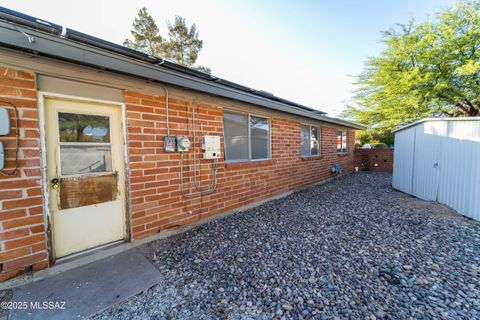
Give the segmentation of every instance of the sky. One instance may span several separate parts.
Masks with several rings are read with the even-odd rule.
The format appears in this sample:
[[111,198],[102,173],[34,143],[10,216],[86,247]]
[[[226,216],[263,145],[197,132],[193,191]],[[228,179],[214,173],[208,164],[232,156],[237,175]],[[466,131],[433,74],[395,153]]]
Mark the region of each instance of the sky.
[[367,57],[377,55],[382,51],[381,31],[389,29],[397,23],[405,23],[413,16],[420,21],[453,4],[454,0],[292,0],[239,0],[235,1],[205,0],[142,1],[138,0],[120,1],[94,0],[73,1],[45,0],[0,0],[2,6],[120,44],[129,36],[133,21],[141,7],[146,7],[157,23],[163,36],[167,36],[167,21],[173,21],[175,15],[183,16],[189,24],[195,23],[204,46],[196,63],[211,68],[214,75],[255,89],[267,91],[276,95],[326,112],[332,116],[337,116],[351,100],[356,75],[360,74]]

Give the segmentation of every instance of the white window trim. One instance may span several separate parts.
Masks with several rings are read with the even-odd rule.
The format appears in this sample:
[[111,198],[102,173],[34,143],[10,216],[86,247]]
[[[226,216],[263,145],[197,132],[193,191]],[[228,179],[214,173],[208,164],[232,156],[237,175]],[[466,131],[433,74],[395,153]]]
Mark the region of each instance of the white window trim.
[[312,155],[311,152],[311,146],[309,149],[309,155],[304,155],[302,154],[302,150],[300,150],[301,157],[303,158],[312,157],[320,157],[322,153],[321,152],[321,140],[322,142],[321,135],[321,127],[319,126],[309,124],[305,123],[301,123],[300,128],[300,132],[301,140],[303,140],[301,129],[302,126],[308,126],[309,128],[309,145],[311,145],[311,138],[310,134],[311,132],[311,128],[314,127],[318,129],[318,154]]
[[[341,132],[341,144],[342,146],[343,137],[343,133],[345,133],[346,140],[345,151],[338,150],[338,146],[336,141],[336,146],[337,154],[347,154],[349,152],[348,141],[349,143],[348,132],[347,130],[337,130],[337,134],[336,138],[338,138],[338,133]],[[341,149],[343,149],[342,147]]]
[[[228,160],[227,157],[226,147],[226,143],[224,143],[224,153],[225,163],[229,164],[230,163],[237,163],[254,162],[270,160],[272,159],[272,134],[271,117],[263,115],[255,114],[251,113],[241,112],[225,109],[224,112],[242,115],[246,115],[247,117],[248,134],[247,138],[248,146],[248,155],[249,159]],[[268,141],[269,139],[268,148],[269,148],[268,153],[268,158],[252,159],[251,142],[251,131],[250,120],[251,116],[267,119],[268,123],[269,130]],[[225,136],[225,126],[224,129],[224,138]]]

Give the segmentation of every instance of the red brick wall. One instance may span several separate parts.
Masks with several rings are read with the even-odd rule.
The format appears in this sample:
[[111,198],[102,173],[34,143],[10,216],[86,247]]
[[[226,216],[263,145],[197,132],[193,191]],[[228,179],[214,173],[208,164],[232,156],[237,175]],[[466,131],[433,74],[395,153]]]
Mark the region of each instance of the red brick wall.
[[393,172],[393,149],[355,149],[355,153],[354,158],[355,167],[358,167],[360,171]]
[[[227,164],[221,159],[218,164],[217,187],[213,194],[187,198],[182,195],[180,180],[180,162],[184,165],[185,186],[193,182],[193,163],[192,152],[187,153],[182,163],[179,153],[164,153],[163,140],[167,133],[166,126],[165,98],[127,90],[125,94],[127,125],[128,174],[129,202],[128,209],[132,232],[131,238],[135,240],[155,234],[163,230],[186,224],[290,191],[332,177],[330,166],[341,164],[344,173],[353,171],[354,132],[349,133],[349,154],[338,155],[336,151],[336,128],[321,124],[321,156],[302,158],[300,154],[300,133],[301,123],[293,117],[260,109],[256,112],[271,117],[272,159],[267,161]],[[0,67],[0,99],[15,103],[19,111],[20,129],[19,169],[15,177],[0,176],[0,282],[22,272],[48,267],[48,256],[40,175],[40,140],[35,78],[33,73]],[[172,135],[193,135],[193,126],[191,118],[192,103],[170,98],[170,126]],[[202,123],[203,134],[223,136],[223,106],[201,103],[198,107],[197,117]],[[13,132],[7,137],[0,137],[0,141],[4,142],[7,150],[7,169],[12,168],[15,149],[15,126],[12,122]],[[202,160],[200,181],[205,186],[212,181],[212,160]],[[197,162],[202,155],[198,152]]]
[[[133,240],[149,236],[169,228],[187,224],[206,217],[227,211],[302,187],[333,176],[330,172],[331,165],[340,164],[344,173],[353,171],[354,131],[349,133],[349,153],[339,156],[336,151],[336,137],[337,129],[321,125],[321,156],[302,158],[300,152],[300,133],[301,123],[288,117],[271,116],[272,159],[265,161],[225,164],[223,160],[219,161],[217,189],[213,194],[191,199],[182,196],[181,191],[179,166],[181,161],[179,154],[163,152],[163,139],[166,134],[165,97],[154,96],[126,90],[127,123],[130,170],[131,205]],[[192,136],[191,103],[171,99],[169,106],[171,134]],[[206,104],[199,104],[197,118],[201,119],[204,134],[223,135],[223,109],[220,105]],[[214,160],[205,160],[203,167],[202,185],[208,185],[211,181],[211,167]],[[187,184],[193,173],[187,169],[193,165],[192,158],[184,160],[185,175]]]
[[[0,175],[0,277],[0,281],[7,279],[25,270],[46,268],[48,257],[46,247],[46,237],[44,225],[43,204],[42,191],[40,185],[40,150],[39,129],[35,77],[33,73],[0,67],[0,100],[15,104],[18,108],[20,137],[19,144],[19,168],[15,176],[9,176]],[[11,172],[15,165],[16,134],[15,119],[13,109],[9,108],[12,131],[9,136],[0,136],[6,151],[6,171]],[[0,102],[0,106],[9,106],[5,102]]]

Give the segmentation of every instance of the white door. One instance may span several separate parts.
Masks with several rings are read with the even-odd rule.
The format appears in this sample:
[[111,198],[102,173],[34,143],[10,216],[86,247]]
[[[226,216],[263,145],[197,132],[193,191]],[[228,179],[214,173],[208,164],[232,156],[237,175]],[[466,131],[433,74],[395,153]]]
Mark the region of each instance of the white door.
[[438,134],[438,129],[433,122],[426,122],[415,126],[415,141],[413,177],[413,194],[421,199],[428,200],[437,201],[440,176],[440,156],[441,140]]
[[45,97],[46,150],[47,164],[47,180],[52,228],[54,253],[57,258],[125,238],[126,233],[125,214],[125,202],[124,147],[121,126],[121,106]]
[[396,189],[407,193],[412,194],[412,184],[414,165],[415,131],[415,127],[410,127],[395,133],[395,143],[394,150],[393,169],[392,186]]

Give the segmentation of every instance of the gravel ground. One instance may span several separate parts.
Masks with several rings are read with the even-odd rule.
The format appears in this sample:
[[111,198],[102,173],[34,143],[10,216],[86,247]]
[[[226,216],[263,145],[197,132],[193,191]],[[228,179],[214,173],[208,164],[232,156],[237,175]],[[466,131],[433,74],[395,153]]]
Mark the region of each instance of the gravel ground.
[[462,217],[439,205],[415,199],[391,188],[391,176],[383,173],[360,173],[341,177],[330,183],[310,188],[289,196],[199,227],[185,233],[149,244],[150,258],[165,276],[163,282],[95,316],[94,319],[268,319],[272,318],[299,319],[407,319],[480,319],[480,223]]

